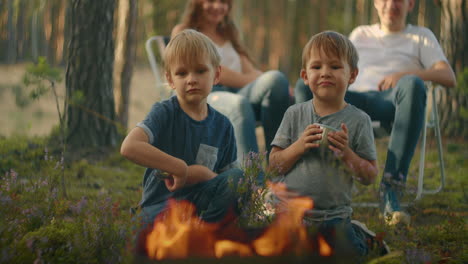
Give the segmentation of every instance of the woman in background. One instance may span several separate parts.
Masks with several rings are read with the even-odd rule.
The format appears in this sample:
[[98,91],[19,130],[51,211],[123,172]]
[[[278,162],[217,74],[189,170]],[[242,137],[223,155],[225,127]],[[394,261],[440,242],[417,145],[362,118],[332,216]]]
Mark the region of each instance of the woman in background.
[[219,84],[214,87],[208,99],[209,104],[217,110],[228,117],[233,125],[237,143],[237,149],[240,162],[249,151],[259,152],[255,132],[256,120],[260,121],[264,129],[266,149],[270,151],[270,145],[282,120],[284,113],[289,105],[288,81],[284,74],[275,70],[262,72],[255,67],[251,59],[239,40],[239,34],[232,18],[232,0],[189,0],[182,18],[181,23],[173,28],[172,36],[187,28],[192,28],[208,36],[215,44],[221,55],[221,72]]

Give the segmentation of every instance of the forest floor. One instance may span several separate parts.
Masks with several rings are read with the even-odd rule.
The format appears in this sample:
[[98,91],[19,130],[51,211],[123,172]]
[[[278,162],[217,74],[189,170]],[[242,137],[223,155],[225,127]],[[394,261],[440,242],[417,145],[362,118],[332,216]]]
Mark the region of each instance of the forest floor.
[[[132,240],[128,232],[132,229],[128,210],[137,204],[141,196],[141,182],[144,169],[123,159],[117,150],[104,160],[79,160],[64,167],[65,185],[68,192],[67,199],[55,193],[56,186],[60,186],[60,156],[49,148],[50,141],[43,139],[57,122],[53,97],[42,98],[22,108],[16,105],[12,86],[21,82],[24,65],[0,66],[0,146],[0,215],[0,263],[28,263],[36,260],[48,262],[129,262],[128,242]],[[410,213],[412,222],[409,227],[396,228],[385,226],[376,208],[354,207],[354,218],[364,223],[387,242],[393,252],[386,256],[371,255],[366,263],[468,263],[468,191],[468,142],[459,139],[445,138],[443,151],[446,169],[446,186],[439,194],[425,195],[418,201],[414,201],[419,152],[417,152],[411,166],[404,201],[409,205],[404,209]],[[153,85],[152,73],[144,67],[136,70],[132,83],[132,89],[129,128],[141,120],[159,95]],[[438,186],[439,167],[435,142],[431,133],[429,136],[425,172],[426,177],[425,188],[434,188]],[[378,198],[378,182],[366,187],[358,187],[355,194],[355,202],[376,202]],[[385,158],[388,138],[377,139],[378,158],[381,171]],[[63,83],[59,86],[63,94]]]

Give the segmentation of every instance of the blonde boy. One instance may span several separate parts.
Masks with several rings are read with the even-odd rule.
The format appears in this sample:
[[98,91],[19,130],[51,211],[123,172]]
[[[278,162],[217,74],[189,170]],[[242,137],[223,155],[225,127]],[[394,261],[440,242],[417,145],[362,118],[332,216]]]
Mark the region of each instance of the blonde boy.
[[152,223],[157,215],[166,209],[167,200],[171,198],[188,200],[195,204],[198,213],[204,212],[201,216],[205,221],[218,221],[222,219],[235,200],[227,184],[228,177],[240,177],[243,173],[237,169],[237,158],[235,139],[232,126],[228,119],[207,104],[207,97],[213,85],[218,82],[220,71],[220,57],[212,41],[202,34],[193,30],[183,30],[172,39],[165,50],[164,56],[166,75],[169,84],[177,94],[165,101],[155,103],[146,118],[130,131],[121,146],[121,154],[130,160],[147,168],[144,175],[142,199],[140,205],[142,209],[142,222]]
[[[309,87],[313,94],[313,99],[308,101],[291,106],[287,111],[272,143],[272,150],[270,156],[270,167],[276,169],[285,176],[285,182],[291,195],[309,196],[314,202],[314,208],[306,213],[305,222],[325,229],[322,231],[329,236],[335,232],[330,230],[340,229],[346,236],[353,248],[358,254],[363,255],[367,253],[367,244],[356,233],[350,219],[352,213],[351,202],[351,192],[354,178],[366,185],[373,182],[378,172],[376,161],[376,153],[370,117],[362,111],[344,101],[344,96],[349,85],[354,82],[358,74],[357,62],[358,56],[353,44],[344,36],[336,32],[326,31],[313,36],[303,49],[301,76]],[[322,130],[319,124],[337,128],[337,132],[329,132],[327,138],[330,144],[325,152],[319,150]],[[329,157],[333,155],[338,162],[324,159],[324,155]],[[279,199],[285,199],[289,195],[285,195]]]

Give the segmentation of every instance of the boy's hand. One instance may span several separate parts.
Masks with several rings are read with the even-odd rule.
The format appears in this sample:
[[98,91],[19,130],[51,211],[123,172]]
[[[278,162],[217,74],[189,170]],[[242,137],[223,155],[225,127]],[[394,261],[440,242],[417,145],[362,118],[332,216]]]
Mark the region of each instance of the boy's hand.
[[187,180],[188,176],[188,168],[187,168],[184,175],[180,175],[170,174],[166,177],[164,179],[165,184],[168,190],[172,192],[173,192],[182,188],[186,185]]
[[343,123],[341,125],[342,130],[341,131],[333,132],[329,132],[327,137],[330,143],[329,148],[330,149],[335,153],[337,153],[339,157],[342,157],[346,152],[349,148],[348,143],[349,145],[348,138],[348,130],[347,126]]
[[300,137],[297,141],[301,154],[305,153],[309,150],[313,148],[318,148],[320,143],[316,143],[316,141],[321,139],[322,137],[321,132],[322,134],[322,130],[318,124],[314,124],[307,126],[304,131]]
[[165,177],[164,181],[168,190],[173,192],[187,186],[195,184],[201,182],[209,180],[217,176],[218,175],[206,167],[201,165],[191,165],[187,167],[185,175],[176,175],[172,174]]
[[164,180],[166,186],[169,191],[173,192],[180,189],[184,187],[186,182],[186,177],[178,177],[174,175],[169,175],[171,176],[165,179]]

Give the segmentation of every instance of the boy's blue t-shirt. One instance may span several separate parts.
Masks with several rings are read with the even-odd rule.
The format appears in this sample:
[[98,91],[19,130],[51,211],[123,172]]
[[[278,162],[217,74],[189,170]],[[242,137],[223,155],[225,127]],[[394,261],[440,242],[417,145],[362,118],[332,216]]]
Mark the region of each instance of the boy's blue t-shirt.
[[[182,159],[189,165],[204,165],[216,173],[220,173],[228,169],[238,166],[237,159],[237,153],[234,132],[232,125],[227,118],[208,105],[208,114],[207,118],[201,121],[194,120],[183,111],[179,104],[176,96],[172,96],[171,98],[154,104],[151,110],[144,120],[136,125],[143,128],[149,139],[149,143],[164,152],[175,157]],[[173,195],[166,187],[164,182],[156,177],[158,170],[151,168],[147,168],[144,175],[143,186],[143,195],[141,203],[142,207],[160,203],[165,201]]]

